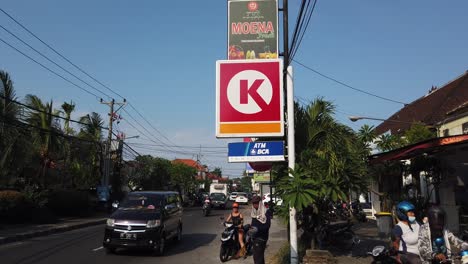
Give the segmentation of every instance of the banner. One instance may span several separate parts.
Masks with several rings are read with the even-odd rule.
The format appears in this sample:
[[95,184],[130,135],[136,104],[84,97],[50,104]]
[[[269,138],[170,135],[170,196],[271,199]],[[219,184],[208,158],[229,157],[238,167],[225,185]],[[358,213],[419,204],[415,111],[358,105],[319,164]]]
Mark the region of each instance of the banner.
[[228,3],[228,60],[245,59],[273,59],[278,58],[278,7],[277,0],[258,0],[254,1],[248,0],[230,0]]

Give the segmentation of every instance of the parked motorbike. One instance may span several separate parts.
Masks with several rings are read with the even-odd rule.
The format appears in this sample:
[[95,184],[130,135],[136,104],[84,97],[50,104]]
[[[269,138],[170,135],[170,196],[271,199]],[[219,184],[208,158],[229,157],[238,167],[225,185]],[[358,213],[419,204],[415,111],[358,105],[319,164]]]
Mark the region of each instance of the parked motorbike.
[[212,207],[211,202],[209,199],[205,199],[204,203],[203,204],[202,211],[203,209],[203,214],[204,216],[208,216],[210,212]]
[[[226,262],[231,257],[235,256],[240,249],[240,245],[238,239],[238,227],[233,225],[232,222],[224,222],[225,229],[222,234],[221,237],[220,258],[221,262]],[[243,227],[244,231],[244,237],[245,241],[244,242],[247,250],[244,258],[250,255],[252,246],[253,236],[254,232],[248,232],[250,228],[250,225],[246,225]],[[222,220],[225,218],[221,218]]]
[[350,221],[345,222],[337,222],[333,223],[325,222],[320,225],[317,229],[317,233],[316,237],[317,243],[320,249],[324,249],[332,245],[346,250],[350,250],[354,245],[359,244],[360,241],[355,234],[351,229],[352,225]]
[[372,252],[368,252],[368,255],[370,255],[373,257],[373,261],[372,264],[391,264],[398,263],[398,261],[390,255],[389,250],[384,246],[377,246],[373,248]]
[[353,203],[352,201],[351,207],[353,216],[359,221],[361,222],[365,222],[367,221],[367,217],[366,214],[362,208],[361,203],[360,205],[359,201],[354,201]]

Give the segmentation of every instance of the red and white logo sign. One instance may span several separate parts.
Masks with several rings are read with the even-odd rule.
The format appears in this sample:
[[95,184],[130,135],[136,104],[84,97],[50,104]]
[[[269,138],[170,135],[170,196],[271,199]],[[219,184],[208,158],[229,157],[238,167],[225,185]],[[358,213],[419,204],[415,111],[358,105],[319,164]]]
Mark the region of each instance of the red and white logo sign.
[[241,60],[217,61],[217,128],[217,137],[248,137],[271,136],[283,136],[284,132],[283,125],[283,101],[282,68],[282,61],[278,59],[272,60]]
[[258,3],[253,1],[252,1],[248,3],[248,8],[250,12],[253,12],[257,10],[258,8]]

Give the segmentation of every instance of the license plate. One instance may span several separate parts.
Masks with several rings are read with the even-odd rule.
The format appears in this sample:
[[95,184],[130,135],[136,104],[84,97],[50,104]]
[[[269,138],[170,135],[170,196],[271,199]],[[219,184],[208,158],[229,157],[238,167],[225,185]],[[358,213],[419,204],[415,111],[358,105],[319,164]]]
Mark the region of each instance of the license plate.
[[137,236],[137,234],[129,233],[121,233],[120,236],[121,239],[136,240]]

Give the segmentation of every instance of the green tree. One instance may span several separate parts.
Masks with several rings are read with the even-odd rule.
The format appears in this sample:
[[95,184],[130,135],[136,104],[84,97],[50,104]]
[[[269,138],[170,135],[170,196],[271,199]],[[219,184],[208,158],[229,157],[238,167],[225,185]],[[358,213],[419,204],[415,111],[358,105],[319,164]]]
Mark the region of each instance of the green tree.
[[223,176],[222,175],[222,171],[220,167],[215,167],[215,168],[211,173],[218,176],[219,177]]
[[27,117],[28,123],[34,128],[33,141],[37,153],[39,153],[40,159],[40,169],[38,178],[43,187],[47,187],[47,177],[46,179],[47,170],[53,160],[56,159],[61,147],[57,135],[60,131],[57,118],[53,116],[59,113],[53,109],[53,103],[52,101],[45,103],[37,96],[29,94],[25,98],[26,104],[31,108],[28,110]]
[[12,102],[17,99],[15,93],[13,83],[8,73],[4,71],[0,71],[0,145],[0,184],[8,185],[12,177],[11,173],[14,173],[14,167],[10,166],[14,164],[15,149],[22,147],[18,144],[19,138],[18,133],[24,132],[16,128],[18,115],[19,115],[20,108],[16,103]]
[[333,117],[335,106],[330,102],[318,98],[305,108],[296,104],[296,144],[298,148],[296,170],[291,172],[294,177],[290,178],[284,174],[276,176],[277,182],[277,191],[282,197],[286,206],[289,204],[294,205],[299,213],[306,205],[326,199],[336,200],[346,198],[351,191],[359,191],[367,188],[368,180],[365,176],[367,171],[366,162],[367,153],[365,146],[352,129],[337,122]]
[[195,180],[194,176],[195,176],[197,172],[195,168],[186,165],[182,163],[176,163],[172,165],[170,169],[171,171],[171,181],[175,188],[182,194],[182,193],[187,194],[194,190],[195,184]]
[[404,133],[405,143],[409,145],[413,144],[436,137],[437,136],[435,131],[431,130],[428,126],[422,123],[419,122],[414,124]]
[[61,105],[62,110],[65,115],[64,129],[63,129],[66,135],[70,135],[74,134],[74,130],[70,127],[71,114],[75,109],[75,105],[72,101],[69,103],[66,102]]

